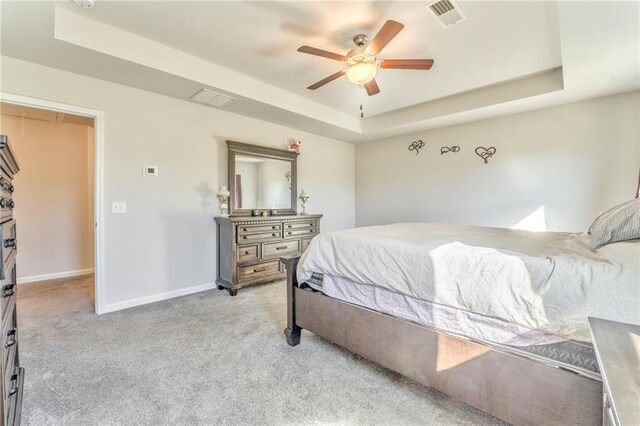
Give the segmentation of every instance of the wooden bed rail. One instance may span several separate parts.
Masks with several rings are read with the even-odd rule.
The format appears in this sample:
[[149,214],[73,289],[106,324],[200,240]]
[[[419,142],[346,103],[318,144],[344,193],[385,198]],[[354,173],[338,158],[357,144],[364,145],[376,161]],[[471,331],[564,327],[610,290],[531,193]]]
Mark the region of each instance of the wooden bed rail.
[[300,342],[301,328],[296,324],[295,317],[295,290],[298,285],[296,272],[298,263],[300,259],[301,254],[287,257],[281,257],[280,260],[284,265],[286,269],[287,285],[287,328],[285,328],[284,333],[287,343],[291,346],[297,346]]
[[300,255],[280,259],[287,269],[287,304],[288,312],[287,327],[284,331],[287,343],[292,346],[299,345],[302,328],[419,383],[433,388],[511,424],[533,426],[569,425],[594,426],[602,424],[602,381],[571,372],[477,342],[447,334],[437,330],[354,305],[314,292],[298,288],[296,272]]

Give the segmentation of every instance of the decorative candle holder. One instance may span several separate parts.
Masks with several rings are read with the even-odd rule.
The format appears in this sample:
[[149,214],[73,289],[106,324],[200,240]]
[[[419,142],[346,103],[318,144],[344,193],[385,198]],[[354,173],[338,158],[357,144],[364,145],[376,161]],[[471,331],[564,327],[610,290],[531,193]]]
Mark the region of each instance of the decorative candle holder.
[[228,216],[228,209],[229,207],[227,202],[228,202],[230,195],[230,193],[226,186],[222,186],[218,192],[217,197],[220,203],[220,206],[221,216]]
[[304,215],[306,215],[307,214],[306,209],[306,203],[309,198],[308,194],[303,190],[302,190],[298,198],[301,200],[302,204],[302,210],[301,214]]

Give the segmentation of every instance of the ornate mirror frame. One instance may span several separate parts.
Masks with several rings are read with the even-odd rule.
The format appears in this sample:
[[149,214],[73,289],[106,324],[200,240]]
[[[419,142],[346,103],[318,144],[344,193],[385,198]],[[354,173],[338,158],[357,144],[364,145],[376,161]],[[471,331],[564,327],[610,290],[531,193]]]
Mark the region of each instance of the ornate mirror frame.
[[235,161],[237,155],[248,155],[276,159],[291,162],[291,209],[277,209],[277,215],[297,215],[297,161],[298,153],[285,150],[243,143],[228,140],[226,141],[228,148],[228,185],[230,193],[229,206],[229,211],[231,216],[251,216],[252,209],[236,209],[236,192]]

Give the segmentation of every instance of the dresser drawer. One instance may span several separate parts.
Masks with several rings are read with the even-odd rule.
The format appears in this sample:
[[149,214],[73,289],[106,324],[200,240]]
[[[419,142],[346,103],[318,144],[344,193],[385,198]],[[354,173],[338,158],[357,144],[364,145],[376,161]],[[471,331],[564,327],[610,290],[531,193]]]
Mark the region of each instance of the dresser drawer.
[[316,221],[311,221],[307,222],[285,223],[285,230],[295,230],[302,229],[317,228],[318,226],[318,222]]
[[12,219],[13,215],[13,209],[15,206],[15,202],[11,198],[5,197],[0,197],[0,222],[4,222],[4,221]]
[[313,237],[308,237],[310,238],[302,238],[301,241],[301,251],[304,252],[308,247],[310,243],[313,239]]
[[[4,318],[3,322],[2,337],[1,342],[3,354],[3,359],[4,365],[8,365],[9,356],[13,347],[17,346],[18,338],[18,332],[15,319],[15,310],[12,310],[10,306],[10,310],[7,317]],[[14,309],[16,304],[13,304]]]
[[238,235],[238,244],[247,243],[257,241],[257,242],[282,238],[282,231],[280,230],[264,233],[250,234]]
[[4,270],[5,274],[5,279],[0,281],[0,313],[1,311],[0,319],[4,319],[12,304],[15,305],[15,301],[17,289],[16,280],[15,257],[13,257],[8,264]]
[[240,262],[254,261],[259,259],[259,249],[258,244],[253,244],[255,245],[239,246],[236,248],[237,254],[237,261]]
[[282,229],[282,224],[276,223],[278,224],[269,224],[247,225],[239,225],[237,229],[238,229],[238,235],[254,234],[259,233],[272,233],[274,232],[279,233]]
[[270,261],[256,264],[243,266],[238,266],[238,280],[241,282],[246,281],[250,281],[259,280],[279,273],[280,269],[279,260]]
[[6,135],[0,135],[0,169],[1,169],[12,178],[19,170],[15,157]]
[[263,243],[262,249],[263,253],[263,259],[278,257],[292,253],[296,253],[300,251],[300,245],[299,240],[286,240],[284,241],[268,243]]
[[17,345],[13,345],[9,350],[9,354],[7,358],[7,363],[4,367],[3,397],[6,399],[9,395],[9,391],[17,385],[17,377],[19,365],[18,367],[17,362]]
[[0,244],[2,244],[1,250],[3,254],[2,259],[5,265],[12,256],[15,249],[17,245],[16,234],[16,221],[12,219],[2,224],[1,227],[0,240],[1,238]]
[[12,383],[12,388],[8,390],[11,394],[5,400],[5,416],[7,420],[7,425],[19,425],[21,417],[24,380],[24,368],[18,368],[16,378]]
[[14,187],[12,182],[10,178],[7,177],[4,173],[0,172],[0,197],[7,198],[11,198],[15,188]]
[[286,230],[285,233],[285,238],[294,236],[313,235],[317,234],[317,228],[308,228],[306,229],[296,229]]

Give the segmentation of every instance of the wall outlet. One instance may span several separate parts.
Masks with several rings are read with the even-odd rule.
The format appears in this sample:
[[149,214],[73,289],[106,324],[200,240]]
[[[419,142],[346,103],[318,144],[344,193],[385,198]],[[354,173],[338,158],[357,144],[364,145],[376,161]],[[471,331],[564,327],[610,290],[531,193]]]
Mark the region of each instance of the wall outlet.
[[123,214],[127,212],[127,203],[123,201],[113,201],[112,204],[112,213],[115,214]]
[[158,167],[156,166],[146,166],[146,165],[142,167],[143,175],[148,176],[158,176]]

